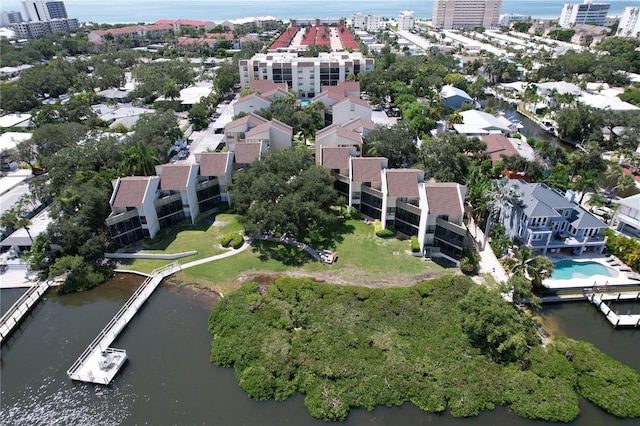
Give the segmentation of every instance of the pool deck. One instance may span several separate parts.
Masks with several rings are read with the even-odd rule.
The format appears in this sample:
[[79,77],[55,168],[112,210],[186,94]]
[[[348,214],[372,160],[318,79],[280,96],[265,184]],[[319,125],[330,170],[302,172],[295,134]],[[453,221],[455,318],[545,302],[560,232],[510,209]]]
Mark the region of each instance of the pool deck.
[[613,269],[618,272],[618,276],[613,277],[602,275],[593,275],[583,278],[574,278],[569,280],[545,279],[542,286],[552,290],[582,288],[595,287],[622,286],[636,286],[640,285],[640,275],[634,272],[616,257],[610,255],[587,253],[580,256],[570,256],[566,255],[551,257],[550,258],[554,263],[563,260],[572,260],[578,262],[594,261]]

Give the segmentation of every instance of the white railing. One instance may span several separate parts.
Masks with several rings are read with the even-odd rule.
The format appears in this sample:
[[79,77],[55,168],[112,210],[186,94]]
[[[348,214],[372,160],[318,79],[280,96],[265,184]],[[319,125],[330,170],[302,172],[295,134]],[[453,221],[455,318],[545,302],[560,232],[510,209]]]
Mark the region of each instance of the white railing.
[[105,350],[113,342],[120,332],[128,323],[138,310],[164,278],[180,269],[180,265],[176,263],[172,263],[154,270],[151,274],[133,294],[124,305],[108,323],[74,363],[66,373],[71,377],[79,379],[76,373],[77,371],[96,349]]
[[20,322],[23,317],[33,306],[37,302],[50,286],[50,281],[43,281],[31,287],[18,299],[0,319],[0,342],[2,342],[11,332],[16,325]]

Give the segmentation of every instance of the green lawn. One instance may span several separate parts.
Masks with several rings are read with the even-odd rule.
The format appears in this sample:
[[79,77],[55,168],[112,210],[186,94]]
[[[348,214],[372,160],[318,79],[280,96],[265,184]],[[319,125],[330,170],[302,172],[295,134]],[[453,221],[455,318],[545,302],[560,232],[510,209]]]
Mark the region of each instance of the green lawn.
[[[255,240],[250,249],[233,256],[184,270],[177,277],[179,281],[218,286],[237,282],[239,274],[256,275],[262,273],[281,273],[288,272],[311,275],[329,281],[385,286],[397,284],[406,284],[441,275],[446,269],[433,262],[414,257],[406,253],[409,248],[409,241],[394,238],[384,239],[375,236],[372,225],[366,225],[358,220],[342,222],[322,238],[309,244],[316,249],[328,249],[339,252],[338,261],[331,265],[318,262],[301,249],[285,244]],[[220,246],[222,236],[230,232],[241,232],[242,228],[234,214],[220,214],[215,217],[215,224],[187,225],[172,231],[161,241],[143,251],[151,253],[175,253],[197,250],[198,254],[176,260],[182,264],[228,251]],[[148,273],[171,262],[167,260],[136,259],[122,262],[124,268]]]
[[[196,250],[199,254],[181,258],[176,261],[182,264],[221,253],[231,250],[220,246],[220,240],[226,233],[242,231],[242,227],[237,220],[237,216],[229,214],[219,214],[215,216],[215,221],[213,225],[210,220],[204,224],[192,225],[186,225],[170,231],[162,240],[140,252],[143,253],[162,253],[171,254]],[[124,268],[148,273],[171,262],[166,260],[136,259],[122,262]]]
[[257,274],[261,271],[273,273],[284,272],[292,272],[302,274],[319,275],[328,280],[334,277],[341,281],[357,284],[386,285],[412,282],[441,275],[446,269],[430,261],[425,261],[405,253],[409,248],[409,240],[401,241],[397,239],[382,239],[375,236],[372,225],[366,225],[359,221],[346,221],[340,225],[340,232],[334,232],[331,239],[326,239],[313,248],[335,250],[339,253],[338,261],[331,265],[317,262],[300,249],[284,244],[260,241],[254,242],[252,249],[228,258],[184,270],[181,274],[187,279],[191,278],[218,284],[228,283],[235,280],[239,274],[247,272]]

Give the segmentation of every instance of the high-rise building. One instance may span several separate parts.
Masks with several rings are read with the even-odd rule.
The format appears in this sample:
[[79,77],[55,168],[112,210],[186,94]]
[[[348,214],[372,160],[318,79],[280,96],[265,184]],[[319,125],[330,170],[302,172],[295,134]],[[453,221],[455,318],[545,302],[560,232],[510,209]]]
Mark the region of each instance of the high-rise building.
[[631,37],[640,38],[640,7],[625,7],[619,23],[616,35],[623,37]]
[[401,11],[399,15],[398,22],[398,30],[412,30],[414,27],[414,11]]
[[65,6],[63,1],[33,0],[24,0],[23,4],[28,20],[33,21],[44,21],[52,19],[61,19],[68,18]]
[[605,20],[611,4],[605,3],[593,3],[592,0],[584,0],[584,3],[564,4],[559,21],[559,25],[565,29],[577,24],[592,24],[600,26],[604,26]]
[[3,27],[7,26],[11,24],[18,23],[23,21],[21,13],[18,11],[6,11],[8,12],[3,12],[1,13],[0,22],[0,26],[4,26]]
[[502,0],[435,0],[433,10],[433,20],[432,25],[437,29],[477,28],[477,27],[494,28],[498,26],[499,19],[501,10]]

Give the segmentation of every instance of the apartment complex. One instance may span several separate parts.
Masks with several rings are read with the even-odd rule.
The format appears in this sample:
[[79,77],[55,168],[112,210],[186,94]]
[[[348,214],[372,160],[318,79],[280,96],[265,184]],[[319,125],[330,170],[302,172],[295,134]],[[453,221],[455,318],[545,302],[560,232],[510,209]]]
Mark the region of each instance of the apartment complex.
[[286,83],[288,88],[293,90],[299,98],[312,98],[321,92],[322,86],[335,86],[345,81],[348,75],[352,74],[356,75],[372,71],[374,67],[374,59],[366,57],[358,52],[348,53],[344,52],[322,53],[317,57],[299,57],[297,53],[283,53],[276,52],[265,54],[257,54],[250,59],[239,61],[240,84],[244,88],[249,88],[252,80],[269,80],[275,83]]
[[640,38],[640,7],[626,7],[623,11],[618,27],[616,34],[617,36],[626,37]]
[[376,32],[384,27],[384,23],[379,16],[373,15],[366,15],[359,13],[354,14],[352,18],[352,27],[356,29],[360,29],[372,32]]
[[529,16],[519,14],[511,13],[508,14],[504,14],[500,15],[498,23],[498,27],[510,27],[511,24],[515,22],[527,21],[532,18]]
[[80,27],[77,18],[59,18],[42,21],[31,21],[12,24],[9,27],[14,31],[15,35],[18,39],[37,38],[44,35],[62,32],[70,32]]
[[414,11],[401,11],[399,15],[398,22],[398,30],[412,30],[414,27]]
[[559,25],[564,28],[568,28],[576,24],[594,24],[600,26],[604,26],[607,14],[611,4],[603,3],[593,3],[592,0],[585,0],[582,4],[578,3],[572,4],[564,4],[559,21]]
[[482,27],[487,28],[496,28],[499,21],[502,3],[502,0],[435,0],[433,8],[433,18],[432,25],[437,29],[449,29],[472,28]]

